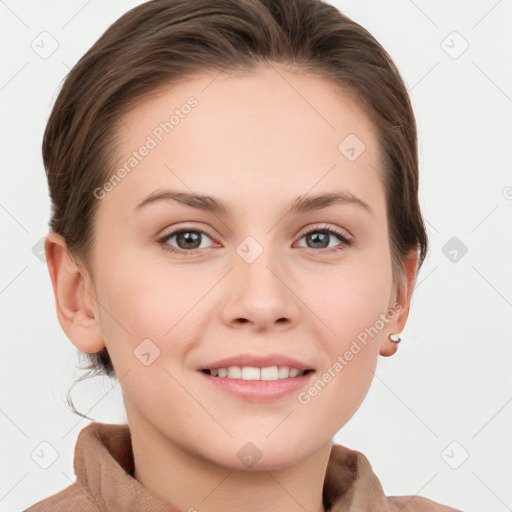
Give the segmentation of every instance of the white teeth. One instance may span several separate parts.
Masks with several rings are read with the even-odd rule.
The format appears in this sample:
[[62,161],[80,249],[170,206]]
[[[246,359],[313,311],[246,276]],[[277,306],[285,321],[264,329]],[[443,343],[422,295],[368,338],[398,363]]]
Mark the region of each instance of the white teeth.
[[241,367],[236,365],[225,368],[211,369],[210,372],[212,376],[217,376],[221,378],[226,378],[248,380],[261,380],[272,381],[282,379],[298,377],[304,374],[306,372],[295,368],[291,368],[284,366],[274,366],[262,368],[252,367]]
[[270,367],[266,367],[261,369],[261,380],[278,380],[279,376],[278,368],[277,366],[274,366]]
[[[242,367],[241,372],[241,378],[244,380],[260,380],[261,371],[260,368],[252,367]],[[228,377],[230,376],[228,371]]]
[[232,366],[227,368],[227,377],[233,379],[241,379],[242,377],[242,369],[238,366]]
[[287,367],[279,367],[278,372],[278,378],[281,379],[288,378],[290,369]]

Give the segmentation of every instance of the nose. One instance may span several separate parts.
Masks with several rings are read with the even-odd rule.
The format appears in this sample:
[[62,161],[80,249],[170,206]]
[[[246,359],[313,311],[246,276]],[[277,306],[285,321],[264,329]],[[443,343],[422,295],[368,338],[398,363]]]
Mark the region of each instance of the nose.
[[299,316],[299,305],[300,301],[293,291],[293,279],[290,267],[285,265],[284,256],[277,251],[265,248],[254,261],[235,254],[233,259],[234,267],[225,281],[224,288],[223,321],[231,327],[242,327],[252,329],[257,332],[275,328],[286,330],[295,325]]

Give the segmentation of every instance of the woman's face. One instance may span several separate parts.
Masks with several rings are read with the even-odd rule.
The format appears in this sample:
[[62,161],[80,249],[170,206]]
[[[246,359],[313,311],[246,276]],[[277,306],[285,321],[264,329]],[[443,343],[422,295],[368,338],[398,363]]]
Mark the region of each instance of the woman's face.
[[[262,456],[257,468],[284,466],[328,442],[353,415],[369,389],[378,356],[390,333],[398,332],[384,189],[375,128],[358,105],[321,79],[262,66],[248,75],[208,74],[171,87],[145,101],[123,117],[119,130],[118,166],[112,171],[112,181],[94,193],[100,198],[95,227],[93,309],[120,382],[130,425],[140,431],[153,432],[195,455],[228,467],[242,467],[244,450],[254,450]],[[283,355],[304,363],[315,371],[301,378],[299,387],[281,396],[244,397],[218,386],[221,377],[208,376],[199,369],[212,367],[216,361],[246,354],[258,356]],[[210,209],[214,201],[170,199],[171,194],[211,196],[228,211]],[[339,194],[351,200],[310,200],[326,194]],[[264,383],[247,382],[253,390]],[[154,199],[154,195],[167,193],[169,198]],[[270,385],[284,386],[284,378]],[[296,208],[301,198],[304,208]]]

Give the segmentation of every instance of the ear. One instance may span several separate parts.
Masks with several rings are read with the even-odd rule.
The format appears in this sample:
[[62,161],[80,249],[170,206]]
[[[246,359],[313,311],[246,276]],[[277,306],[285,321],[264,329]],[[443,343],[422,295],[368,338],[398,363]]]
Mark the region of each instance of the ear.
[[419,255],[417,249],[413,248],[409,252],[407,256],[404,268],[405,272],[394,291],[392,300],[389,306],[391,310],[396,312],[392,319],[387,323],[383,338],[380,347],[380,355],[387,356],[393,355],[397,350],[397,343],[389,339],[389,334],[398,334],[402,332],[405,326],[409,313],[411,300],[417,276],[417,268]]
[[98,307],[93,288],[93,284],[88,272],[84,269],[80,269],[71,257],[64,239],[57,233],[50,231],[45,240],[45,256],[52,283],[55,298],[57,314],[60,325],[73,344],[80,350],[87,353],[95,353],[105,347],[99,323]]

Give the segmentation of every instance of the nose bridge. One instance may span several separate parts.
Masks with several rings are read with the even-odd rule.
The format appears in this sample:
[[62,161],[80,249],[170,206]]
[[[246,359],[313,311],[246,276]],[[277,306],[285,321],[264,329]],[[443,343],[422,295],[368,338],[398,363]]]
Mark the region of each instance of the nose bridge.
[[[244,294],[250,291],[256,293],[262,293],[266,294],[267,299],[271,299],[275,294],[279,294],[283,292],[283,282],[275,275],[281,272],[280,268],[285,268],[283,265],[283,254],[279,247],[276,246],[275,241],[272,235],[268,233],[264,235],[258,235],[258,239],[253,236],[248,236],[237,246],[236,251],[238,257],[236,260],[235,268],[237,276],[242,280],[245,286]],[[271,296],[267,295],[271,292]]]
[[275,239],[270,233],[246,237],[235,249],[234,267],[229,284],[231,293],[227,294],[229,298],[225,311],[229,317],[225,320],[232,321],[243,319],[258,325],[258,327],[269,326],[275,322],[284,318],[289,320],[293,319],[297,311],[297,306],[294,295],[285,283],[290,280],[284,258],[284,254],[275,243]]

